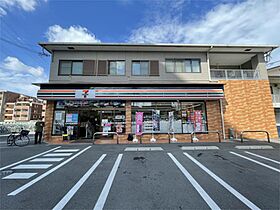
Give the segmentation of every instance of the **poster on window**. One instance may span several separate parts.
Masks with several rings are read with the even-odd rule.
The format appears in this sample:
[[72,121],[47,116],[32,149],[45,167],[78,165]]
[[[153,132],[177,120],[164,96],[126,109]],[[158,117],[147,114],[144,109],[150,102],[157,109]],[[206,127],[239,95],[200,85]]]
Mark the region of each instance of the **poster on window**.
[[202,131],[202,121],[201,112],[202,114],[201,110],[196,110],[195,112],[194,110],[194,115],[195,127],[195,131],[199,132]]
[[152,119],[153,127],[153,131],[160,131],[160,110],[153,110],[152,113]]
[[71,124],[78,124],[78,114],[76,113],[69,113],[67,114],[66,115],[66,123]]
[[142,135],[143,129],[143,112],[136,112],[136,135]]

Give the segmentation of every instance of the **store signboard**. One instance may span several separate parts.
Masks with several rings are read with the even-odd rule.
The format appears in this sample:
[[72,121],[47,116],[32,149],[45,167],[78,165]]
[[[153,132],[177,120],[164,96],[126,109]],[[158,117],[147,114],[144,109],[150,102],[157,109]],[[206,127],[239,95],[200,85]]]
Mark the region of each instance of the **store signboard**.
[[85,89],[83,90],[76,90],[75,93],[75,98],[78,99],[91,99],[95,98],[95,90],[91,89]]
[[143,129],[143,112],[136,112],[136,135],[142,135]]
[[66,114],[66,123],[69,124],[78,124],[78,113],[70,113]]

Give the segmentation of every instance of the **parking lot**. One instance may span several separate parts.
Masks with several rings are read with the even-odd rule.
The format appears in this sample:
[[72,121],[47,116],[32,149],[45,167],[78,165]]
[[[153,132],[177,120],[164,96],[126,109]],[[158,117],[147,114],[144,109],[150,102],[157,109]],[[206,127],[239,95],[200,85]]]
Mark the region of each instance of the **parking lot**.
[[158,144],[142,145],[99,145],[83,144],[61,145],[32,145],[24,147],[1,147],[1,209],[151,209],[280,209],[280,185],[280,161],[279,144],[259,142],[233,143]]

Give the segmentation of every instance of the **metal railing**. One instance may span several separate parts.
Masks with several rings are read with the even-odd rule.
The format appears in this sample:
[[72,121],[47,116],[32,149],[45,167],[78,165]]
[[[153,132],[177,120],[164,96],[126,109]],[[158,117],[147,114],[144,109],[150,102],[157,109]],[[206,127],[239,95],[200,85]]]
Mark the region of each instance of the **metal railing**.
[[241,136],[241,141],[243,144],[243,135],[244,133],[253,132],[262,132],[267,134],[267,139],[269,144],[270,142],[270,136],[269,132],[261,130],[244,130],[246,131],[241,131],[240,138]]
[[272,97],[273,103],[280,103],[280,95],[274,94],[272,94]]
[[211,77],[212,79],[221,80],[256,80],[260,79],[260,75],[258,70],[249,69],[251,70],[245,69],[211,69],[210,71]]
[[194,131],[191,133],[191,143],[193,143],[193,137],[196,133],[199,134],[204,134],[213,133],[217,133],[219,138],[219,143],[221,143],[221,132],[219,131],[206,131],[200,132],[202,131],[198,132]]
[[109,134],[116,134],[117,136],[117,144],[119,144],[119,134],[116,132],[95,132],[93,135],[93,145],[95,142],[95,135]]

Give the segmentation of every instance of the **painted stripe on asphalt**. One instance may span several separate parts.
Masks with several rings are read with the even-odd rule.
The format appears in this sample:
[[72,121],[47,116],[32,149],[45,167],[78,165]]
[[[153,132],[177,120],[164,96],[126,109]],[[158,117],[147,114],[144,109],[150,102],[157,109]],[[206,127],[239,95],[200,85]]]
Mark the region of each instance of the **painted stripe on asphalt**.
[[14,173],[12,174],[11,174],[1,179],[28,179],[37,174],[38,173]]
[[196,190],[211,209],[220,209],[220,208],[204,190],[190,174],[181,164],[171,153],[167,153],[169,156],[181,171],[184,175],[189,181]]
[[70,156],[74,153],[52,153],[44,155],[44,157],[63,157]]
[[263,166],[272,170],[276,171],[280,173],[280,170],[276,168],[272,167],[268,165],[258,161],[245,156],[239,154],[234,152],[230,151],[231,154],[235,155],[250,161]]
[[69,201],[75,194],[89,177],[95,170],[102,161],[106,156],[106,154],[103,154],[94,164],[84,175],[71,189],[60,201],[53,209],[54,210],[60,210],[64,208],[65,206]]
[[9,196],[14,195],[12,196],[16,195],[24,190],[28,188],[39,181],[44,178],[50,174],[63,166],[81,154],[90,148],[92,147],[90,146],[88,146],[88,147],[84,149],[78,153],[73,156],[69,158],[65,161],[61,163],[55,167],[46,172],[38,177],[22,186],[7,195]]
[[113,182],[115,176],[118,169],[118,167],[121,161],[123,154],[119,154],[110,173],[105,184],[101,193],[95,205],[94,210],[102,210],[106,201],[108,195]]
[[78,149],[60,149],[58,150],[53,151],[55,152],[76,152],[80,150]]
[[280,162],[266,157],[253,153],[246,151],[245,152],[245,153],[258,157],[269,161],[273,162],[277,164],[280,164]]
[[52,164],[22,164],[17,166],[16,166],[11,169],[46,169],[52,166]]
[[4,167],[0,168],[0,171],[4,169],[8,168],[21,163],[37,157],[45,154],[52,151],[57,149],[61,147],[62,146],[59,146],[55,148],[49,150],[33,156],[17,162]]
[[257,210],[258,209],[260,210],[260,208],[258,207],[244,196],[228,184],[203,165],[194,158],[187,153],[184,153],[184,155],[188,157],[191,160],[197,165],[214,179],[225,188],[230,192],[237,198],[247,206],[251,209]]
[[163,148],[161,147],[128,147],[123,151],[163,151]]
[[245,145],[243,146],[235,146],[235,148],[240,149],[274,149],[272,146],[268,145],[247,145],[249,146]]
[[219,147],[215,146],[184,146],[180,148],[183,150],[219,150]]
[[35,158],[37,159],[33,159],[28,162],[58,162],[63,160],[65,158]]

